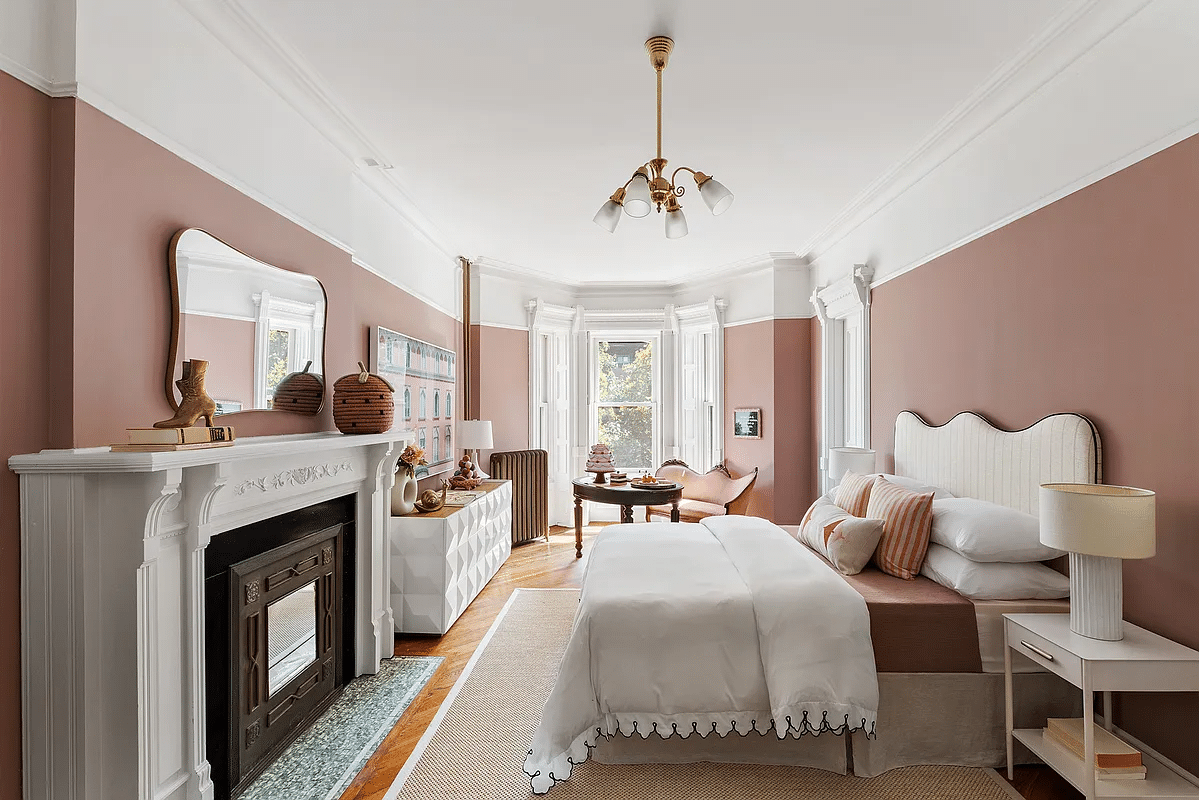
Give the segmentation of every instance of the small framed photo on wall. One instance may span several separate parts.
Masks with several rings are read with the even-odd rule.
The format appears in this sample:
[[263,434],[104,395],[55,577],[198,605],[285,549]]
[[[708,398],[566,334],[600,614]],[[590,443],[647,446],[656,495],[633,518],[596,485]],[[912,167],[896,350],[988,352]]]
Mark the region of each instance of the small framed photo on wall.
[[734,438],[749,438],[758,439],[762,438],[761,419],[761,408],[739,408],[734,410],[733,429]]

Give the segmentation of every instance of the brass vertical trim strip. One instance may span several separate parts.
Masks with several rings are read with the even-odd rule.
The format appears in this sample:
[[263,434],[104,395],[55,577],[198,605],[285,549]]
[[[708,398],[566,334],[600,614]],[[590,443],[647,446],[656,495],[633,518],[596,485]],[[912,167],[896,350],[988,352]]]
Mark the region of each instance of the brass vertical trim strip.
[[471,331],[471,263],[467,258],[459,256],[463,274],[463,285],[462,296],[463,300],[462,313],[463,329],[462,360],[460,373],[463,379],[462,398],[462,419],[471,419],[472,381],[471,377],[472,357],[470,341]]

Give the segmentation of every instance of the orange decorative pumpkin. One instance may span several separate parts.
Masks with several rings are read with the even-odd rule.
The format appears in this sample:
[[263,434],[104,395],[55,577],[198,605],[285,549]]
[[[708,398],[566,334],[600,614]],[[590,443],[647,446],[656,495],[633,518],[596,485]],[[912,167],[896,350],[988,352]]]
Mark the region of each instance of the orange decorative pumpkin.
[[394,389],[386,379],[368,372],[363,362],[357,362],[361,372],[342,377],[335,382],[333,396],[335,424],[340,431],[347,434],[370,434],[386,432],[391,428],[394,414]]

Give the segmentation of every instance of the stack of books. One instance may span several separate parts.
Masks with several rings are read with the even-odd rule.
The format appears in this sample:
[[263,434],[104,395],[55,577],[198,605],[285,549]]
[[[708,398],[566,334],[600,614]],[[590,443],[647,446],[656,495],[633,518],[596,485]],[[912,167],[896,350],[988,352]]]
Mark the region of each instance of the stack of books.
[[[1108,780],[1128,780],[1145,779],[1147,771],[1142,762],[1141,752],[1098,725],[1094,725],[1095,759],[1096,777]],[[1084,758],[1083,719],[1058,719],[1050,718],[1044,731],[1045,738],[1062,746],[1080,759]]]
[[228,426],[198,427],[183,428],[127,428],[128,443],[111,445],[111,450],[115,452],[161,452],[229,446],[233,444],[235,439],[234,427]]

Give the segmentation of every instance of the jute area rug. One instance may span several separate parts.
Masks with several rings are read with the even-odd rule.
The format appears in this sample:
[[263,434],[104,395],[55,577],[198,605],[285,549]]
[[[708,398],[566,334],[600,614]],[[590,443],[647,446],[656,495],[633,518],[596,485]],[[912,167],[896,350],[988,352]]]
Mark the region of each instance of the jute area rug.
[[[387,800],[434,800],[445,798],[531,798],[530,783],[521,768],[568,640],[579,595],[578,590],[517,590],[481,644],[425,735],[386,795]],[[684,764],[609,765],[588,761],[575,767],[572,778],[543,795],[551,800],[691,800],[695,798],[736,798],[740,800],[818,799],[823,800],[1012,800],[1020,796],[992,770],[960,767],[914,767],[897,769],[871,779],[839,775],[811,768],[705,763]]]

